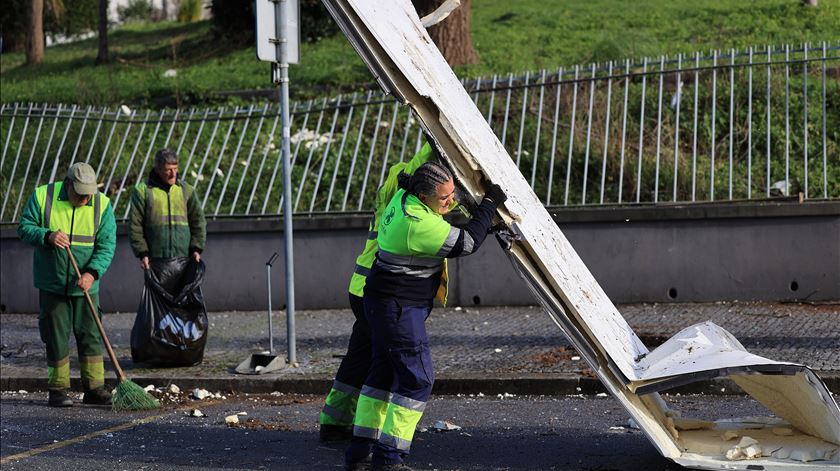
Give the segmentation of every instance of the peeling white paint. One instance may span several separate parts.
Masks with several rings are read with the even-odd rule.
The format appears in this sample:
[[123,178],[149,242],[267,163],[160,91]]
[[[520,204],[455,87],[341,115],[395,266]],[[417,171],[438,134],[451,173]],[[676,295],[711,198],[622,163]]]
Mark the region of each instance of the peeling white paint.
[[[691,326],[650,352],[625,321],[545,209],[429,37],[409,1],[325,0],[325,5],[384,90],[411,107],[422,127],[429,132],[466,191],[480,200],[485,179],[500,185],[509,198],[499,211],[501,219],[519,236],[507,253],[539,301],[609,391],[617,399],[659,452],[681,465],[698,469],[795,469],[827,469],[840,463],[840,410],[822,381],[806,366],[766,359],[748,352],[730,333],[710,322]],[[665,404],[657,391],[711,378],[729,378],[778,417],[774,418],[705,421],[683,418]],[[742,447],[739,453],[752,458],[733,462],[725,457],[735,437],[752,437],[759,443]],[[772,433],[778,426],[791,428],[790,436]]]

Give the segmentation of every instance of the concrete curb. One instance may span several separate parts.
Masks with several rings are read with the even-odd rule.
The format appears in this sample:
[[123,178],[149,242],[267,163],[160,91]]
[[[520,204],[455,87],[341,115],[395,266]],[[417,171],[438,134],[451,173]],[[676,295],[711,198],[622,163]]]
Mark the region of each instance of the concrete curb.
[[[607,391],[596,378],[570,374],[496,375],[490,377],[470,374],[455,376],[443,376],[436,379],[433,394],[440,395],[473,394],[496,395],[500,394],[533,395],[569,395],[576,394],[593,395]],[[183,390],[202,388],[212,392],[265,393],[277,392],[300,394],[325,394],[330,388],[333,378],[322,375],[302,375],[294,377],[267,376],[186,377],[134,377],[133,381],[142,386],[153,384],[157,387],[175,383]],[[695,383],[669,390],[670,394],[738,395],[744,392],[730,380],[718,379]],[[46,389],[46,379],[42,377],[0,377],[0,391],[42,391]],[[831,373],[819,375],[830,391],[840,395],[840,373]],[[72,387],[78,391],[81,387],[78,379],[73,379]],[[116,381],[110,378],[105,381],[114,386]]]

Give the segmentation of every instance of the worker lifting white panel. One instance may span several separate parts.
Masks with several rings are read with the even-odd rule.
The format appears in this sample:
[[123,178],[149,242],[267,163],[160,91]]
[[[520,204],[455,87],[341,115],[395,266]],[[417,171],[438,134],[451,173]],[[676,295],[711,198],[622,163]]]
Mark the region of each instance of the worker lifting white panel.
[[[698,469],[829,469],[840,465],[840,410],[822,381],[806,366],[763,358],[748,352],[730,333],[710,322],[691,326],[650,352],[617,310],[543,206],[428,35],[410,1],[323,0],[334,18],[384,90],[411,107],[421,124],[434,139],[462,187],[479,200],[487,181],[499,184],[509,198],[498,213],[515,237],[508,238],[506,252],[550,317],[557,323],[605,386],[623,406],[662,455],[682,465]],[[681,417],[679,412],[669,408],[658,392],[677,386],[715,378],[728,378],[772,412],[775,416],[705,421]]]

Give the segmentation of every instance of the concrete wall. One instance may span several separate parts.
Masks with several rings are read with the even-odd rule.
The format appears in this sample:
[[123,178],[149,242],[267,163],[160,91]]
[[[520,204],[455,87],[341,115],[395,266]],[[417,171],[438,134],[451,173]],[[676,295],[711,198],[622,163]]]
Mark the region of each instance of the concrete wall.
[[[681,302],[735,300],[840,300],[840,202],[781,202],[617,208],[563,208],[550,211],[561,228],[613,302]],[[283,254],[282,220],[276,219],[229,219],[208,223],[208,245],[204,258],[209,268],[204,291],[209,310],[258,310],[266,308],[265,262],[274,251]],[[300,309],[346,307],[348,279],[367,232],[368,215],[297,217],[294,222],[296,307]],[[536,303],[495,240],[489,239],[478,254],[451,262],[451,305],[503,305]],[[38,310],[37,293],[32,286],[32,249],[19,241],[12,226],[0,230],[0,307],[3,312],[34,312]],[[142,272],[129,247],[124,225],[119,228],[116,259],[101,282],[101,303],[106,311],[135,311],[142,287]],[[279,258],[272,272],[274,307],[285,305],[283,258]]]

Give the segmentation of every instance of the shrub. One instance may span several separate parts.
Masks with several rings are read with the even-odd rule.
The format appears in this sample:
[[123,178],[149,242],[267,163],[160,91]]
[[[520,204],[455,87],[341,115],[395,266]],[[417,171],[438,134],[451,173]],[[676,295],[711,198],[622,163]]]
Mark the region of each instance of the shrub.
[[142,22],[152,20],[153,8],[151,4],[148,0],[130,0],[126,6],[118,6],[117,11],[120,22],[124,23],[133,22]]
[[181,0],[179,6],[177,17],[178,22],[186,23],[198,21],[201,19],[203,6],[203,0]]

